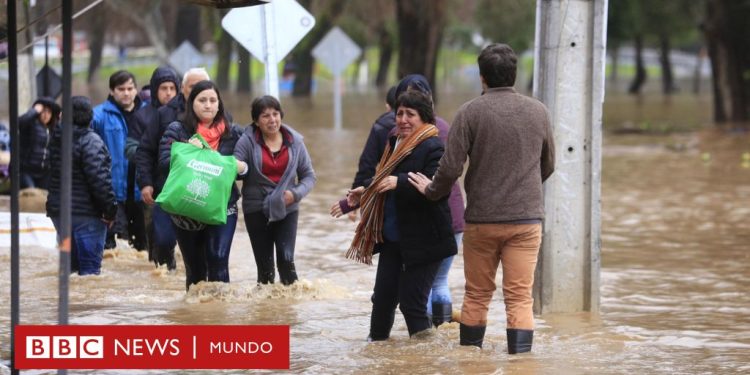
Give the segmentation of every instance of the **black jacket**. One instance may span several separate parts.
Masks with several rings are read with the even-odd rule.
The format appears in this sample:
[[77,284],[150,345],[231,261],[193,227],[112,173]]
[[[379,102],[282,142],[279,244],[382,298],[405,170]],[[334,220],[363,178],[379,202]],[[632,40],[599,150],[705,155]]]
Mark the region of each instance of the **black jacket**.
[[359,166],[352,185],[352,189],[361,186],[369,186],[371,180],[375,173],[375,169],[385,149],[388,139],[388,134],[395,126],[395,115],[393,111],[389,111],[382,114],[375,122],[372,127],[359,160]]
[[[432,137],[419,144],[394,170],[391,175],[398,177],[396,189],[388,193],[394,195],[399,237],[398,244],[404,264],[408,265],[430,263],[457,254],[457,248],[452,227],[452,220],[448,203],[446,198],[436,201],[430,201],[408,182],[408,172],[420,172],[430,178],[434,175],[444,151],[443,142],[437,137]],[[391,148],[395,143],[396,137],[391,137],[390,142]]]
[[185,101],[182,94],[179,94],[165,105],[156,110],[156,118],[151,121],[158,126],[146,126],[143,132],[136,154],[136,160],[138,171],[138,183],[140,187],[151,186],[154,188],[154,199],[162,189],[167,176],[161,174],[158,168],[159,150],[159,144],[169,124],[177,120],[178,116],[184,111],[184,105]]
[[[72,191],[72,215],[90,216],[109,219],[114,219],[117,210],[116,201],[111,179],[111,157],[103,141],[90,127],[74,127],[73,132],[72,155]],[[52,173],[46,205],[47,215],[51,217],[57,217],[60,213],[60,190],[62,165],[61,156],[61,128],[59,125],[54,132],[50,148]]]
[[[181,122],[175,120],[166,130],[160,142],[159,149],[159,173],[164,176],[165,181],[169,174],[169,170],[171,158],[171,146],[173,142],[187,142],[193,134],[189,133],[183,126]],[[242,135],[243,130],[235,125],[231,125],[229,135],[220,139],[218,152],[222,155],[229,156],[233,156],[235,145]],[[233,206],[239,198],[239,191],[235,183],[233,184],[232,190],[228,204],[228,207]]]
[[36,176],[41,176],[49,172],[50,165],[49,150],[49,145],[52,130],[50,130],[39,121],[37,112],[32,108],[20,117],[18,120],[20,131],[21,171]]

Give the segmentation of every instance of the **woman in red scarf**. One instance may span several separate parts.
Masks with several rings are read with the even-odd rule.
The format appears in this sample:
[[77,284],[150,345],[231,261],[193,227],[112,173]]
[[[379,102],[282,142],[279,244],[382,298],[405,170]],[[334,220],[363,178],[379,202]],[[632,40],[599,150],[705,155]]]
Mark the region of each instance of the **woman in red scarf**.
[[360,187],[350,192],[351,205],[361,204],[362,217],[346,257],[371,265],[373,253],[380,253],[374,289],[369,341],[388,340],[395,316],[395,308],[399,307],[405,319],[410,336],[420,337],[432,332],[432,323],[426,309],[429,292],[442,260],[457,253],[449,207],[446,199],[434,202],[428,200],[409,183],[407,173],[419,171],[427,176],[432,176],[436,170],[444,149],[436,128],[432,102],[429,96],[416,90],[408,90],[396,99],[396,124],[398,128],[398,135],[391,138],[379,163],[369,187]]
[[[228,121],[225,115],[223,103],[218,89],[212,81],[201,81],[194,86],[187,100],[184,113],[181,119],[170,124],[161,139],[159,153],[159,165],[165,175],[169,174],[171,143],[176,142],[189,142],[197,147],[204,147],[201,143],[189,139],[196,133],[201,134],[212,149],[224,155],[233,155],[234,146],[242,134],[240,129]],[[186,270],[186,288],[201,281],[212,281],[229,282],[228,262],[231,245],[237,221],[237,202],[239,195],[237,187],[233,186],[231,195],[227,205],[227,222],[222,225],[208,225],[180,216],[172,216],[177,241],[181,250]],[[238,161],[238,174],[244,174],[247,170],[247,164]]]

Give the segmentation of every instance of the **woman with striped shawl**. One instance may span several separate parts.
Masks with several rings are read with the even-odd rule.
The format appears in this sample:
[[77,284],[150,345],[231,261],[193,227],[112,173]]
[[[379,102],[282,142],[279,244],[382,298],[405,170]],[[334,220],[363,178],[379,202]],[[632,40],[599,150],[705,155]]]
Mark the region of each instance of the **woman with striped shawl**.
[[442,259],[457,254],[457,249],[453,234],[450,212],[446,199],[434,202],[426,199],[408,181],[407,172],[420,172],[431,178],[445,149],[438,136],[431,98],[417,90],[409,90],[396,99],[396,120],[398,135],[391,138],[371,180],[366,187],[358,187],[348,194],[348,205],[361,207],[362,218],[357,227],[354,239],[346,257],[371,265],[373,253],[380,253],[374,289],[369,341],[388,340],[395,316],[395,310],[398,305],[405,319],[410,337],[422,337],[432,333],[432,321],[426,310],[430,289]]

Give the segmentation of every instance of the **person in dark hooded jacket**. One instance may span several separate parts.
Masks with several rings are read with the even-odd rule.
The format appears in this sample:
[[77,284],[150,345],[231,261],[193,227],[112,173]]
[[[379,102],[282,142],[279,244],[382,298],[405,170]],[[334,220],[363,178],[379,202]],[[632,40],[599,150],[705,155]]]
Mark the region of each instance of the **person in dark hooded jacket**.
[[61,108],[51,97],[40,97],[26,113],[19,117],[19,122],[21,145],[21,155],[20,184],[21,188],[38,188],[47,189],[50,171],[49,148],[51,135],[59,119]]
[[[180,81],[176,72],[168,66],[160,66],[154,70],[149,84],[150,94],[150,100],[147,105],[138,110],[135,115],[136,125],[131,128],[127,139],[126,154],[132,165],[136,165],[138,182],[141,189],[149,255],[149,260],[153,261],[157,266],[166,264],[168,269],[172,270],[176,268],[174,257],[174,249],[176,242],[169,217],[154,203],[153,174],[155,170],[155,166],[148,151],[148,145],[140,146],[144,134],[159,129],[159,109],[171,101],[180,91]],[[155,226],[159,228],[158,232],[154,230]]]
[[[111,179],[111,157],[102,139],[89,126],[93,116],[91,104],[88,98],[76,95],[72,100],[73,139],[72,146],[72,171],[65,171],[71,175],[71,246],[72,258],[71,269],[82,275],[96,275],[100,273],[103,253],[108,224],[114,221],[117,211],[117,205]],[[51,219],[58,232],[58,242],[62,241],[60,230],[60,211],[61,189],[60,184],[62,171],[61,152],[61,127],[57,127],[53,135],[50,148],[51,164],[51,180],[46,205],[47,214]]]
[[145,204],[152,206],[152,225],[160,230],[153,232],[153,240],[150,257],[157,265],[165,263],[170,270],[175,269],[176,265],[174,254],[176,239],[169,215],[161,209],[155,200],[166,182],[167,175],[162,173],[158,165],[160,141],[169,125],[180,117],[185,110],[185,100],[196,83],[209,79],[208,73],[202,68],[191,68],[184,74],[181,84],[177,86],[178,90],[175,96],[157,108],[154,116],[147,125],[142,127],[142,133],[135,157],[138,170],[138,183],[141,188],[141,194]]

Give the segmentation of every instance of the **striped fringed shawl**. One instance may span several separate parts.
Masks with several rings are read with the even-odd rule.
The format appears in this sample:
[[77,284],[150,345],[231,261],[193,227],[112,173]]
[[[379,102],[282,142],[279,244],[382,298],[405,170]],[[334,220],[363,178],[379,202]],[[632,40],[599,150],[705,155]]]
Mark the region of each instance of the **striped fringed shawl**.
[[346,258],[371,265],[375,244],[383,242],[382,234],[384,218],[384,204],[386,194],[378,194],[374,189],[382,180],[389,176],[398,164],[409,155],[420,143],[429,138],[438,136],[438,131],[436,127],[428,124],[399,142],[394,154],[391,147],[387,147],[378,164],[372,182],[364,192],[360,200],[361,219],[356,229],[354,238],[350,247],[346,254]]

